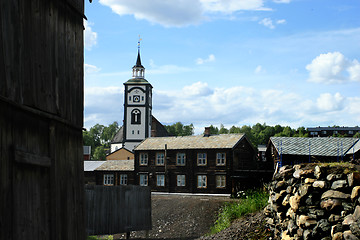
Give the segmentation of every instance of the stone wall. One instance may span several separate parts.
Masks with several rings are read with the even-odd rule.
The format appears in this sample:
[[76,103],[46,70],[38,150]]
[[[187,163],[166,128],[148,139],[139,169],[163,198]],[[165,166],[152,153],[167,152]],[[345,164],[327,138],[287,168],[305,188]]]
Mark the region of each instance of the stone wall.
[[330,164],[306,164],[291,166],[285,166],[279,169],[270,185],[270,191],[269,204],[265,209],[268,224],[273,231],[276,239],[323,239],[360,239],[360,200],[359,196],[360,190],[360,166],[346,163],[332,163]]

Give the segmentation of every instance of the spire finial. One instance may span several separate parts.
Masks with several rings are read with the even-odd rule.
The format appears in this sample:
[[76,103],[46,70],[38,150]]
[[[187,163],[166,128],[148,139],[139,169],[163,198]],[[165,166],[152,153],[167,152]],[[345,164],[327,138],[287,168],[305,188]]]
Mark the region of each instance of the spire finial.
[[139,37],[141,36],[139,34],[138,46],[138,50],[140,50],[140,42],[143,40]]

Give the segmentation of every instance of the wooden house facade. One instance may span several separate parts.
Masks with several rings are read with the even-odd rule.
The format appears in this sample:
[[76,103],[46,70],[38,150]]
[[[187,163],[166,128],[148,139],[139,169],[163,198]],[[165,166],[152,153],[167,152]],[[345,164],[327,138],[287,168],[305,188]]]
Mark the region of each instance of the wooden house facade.
[[256,176],[260,169],[256,157],[255,150],[244,134],[230,134],[212,135],[206,134],[202,136],[165,137],[149,138],[145,139],[140,145],[135,148],[135,183],[144,186],[150,186],[152,191],[165,192],[197,193],[228,194],[234,193],[239,190],[239,186],[249,187],[261,181],[261,176],[252,180],[251,177]]
[[83,22],[84,4],[82,0],[34,0],[24,1],[2,0],[0,6],[0,204],[0,239],[77,240],[86,238],[84,214],[84,183],[82,133],[83,121]]

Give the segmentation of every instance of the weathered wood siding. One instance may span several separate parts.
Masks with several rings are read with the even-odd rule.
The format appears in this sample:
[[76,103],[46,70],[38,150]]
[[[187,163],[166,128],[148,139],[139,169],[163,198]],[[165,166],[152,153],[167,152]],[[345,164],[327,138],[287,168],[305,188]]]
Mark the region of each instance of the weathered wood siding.
[[85,190],[86,204],[86,227],[88,235],[112,234],[143,230],[151,230],[152,226],[151,213],[151,192],[149,187],[143,187],[131,185],[127,186],[107,186],[87,185]]
[[35,0],[23,1],[1,0],[0,7],[0,204],[0,239],[85,239],[83,174],[82,145],[83,106],[83,1],[79,0],[70,1],[60,0]]

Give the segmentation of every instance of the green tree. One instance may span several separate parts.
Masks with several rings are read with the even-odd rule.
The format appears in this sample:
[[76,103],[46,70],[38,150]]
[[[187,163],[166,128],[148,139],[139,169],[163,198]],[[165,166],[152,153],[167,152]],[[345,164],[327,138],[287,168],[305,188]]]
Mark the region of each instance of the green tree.
[[219,134],[228,134],[229,132],[229,130],[225,128],[223,124],[220,125]]
[[193,124],[188,125],[184,125],[180,122],[177,122],[171,125],[164,125],[164,126],[170,135],[175,136],[182,136],[193,135],[194,131],[193,131],[194,129]]
[[352,137],[356,138],[360,138],[360,132],[358,132]]
[[94,151],[93,158],[96,160],[105,160],[106,158],[106,153],[103,145],[96,147]]
[[109,124],[109,126],[103,128],[100,138],[103,145],[107,148],[111,147],[110,146],[110,143],[113,138],[117,132],[118,132],[120,128],[118,124],[119,123],[115,121],[111,124]]
[[219,129],[216,127],[212,125],[210,125],[210,133],[211,135],[215,135],[219,134]]

